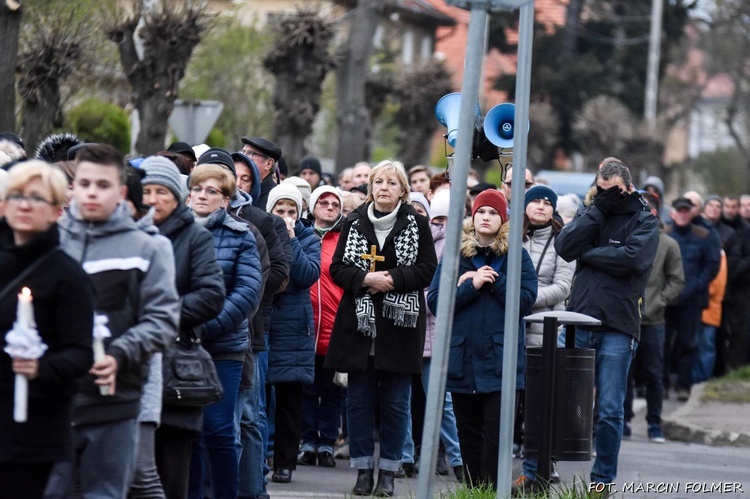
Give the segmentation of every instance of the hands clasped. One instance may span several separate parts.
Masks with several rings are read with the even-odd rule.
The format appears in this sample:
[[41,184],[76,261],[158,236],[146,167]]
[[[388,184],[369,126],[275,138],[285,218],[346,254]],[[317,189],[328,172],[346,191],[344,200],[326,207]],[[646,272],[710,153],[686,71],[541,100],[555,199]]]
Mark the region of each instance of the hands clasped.
[[499,274],[491,267],[486,265],[474,271],[470,271],[466,272],[459,277],[458,286],[462,284],[467,280],[471,279],[475,289],[480,290],[485,283],[494,283]]
[[374,294],[380,292],[386,292],[394,290],[394,282],[388,271],[378,271],[374,272],[368,272],[362,284],[367,287],[367,292],[370,294]]

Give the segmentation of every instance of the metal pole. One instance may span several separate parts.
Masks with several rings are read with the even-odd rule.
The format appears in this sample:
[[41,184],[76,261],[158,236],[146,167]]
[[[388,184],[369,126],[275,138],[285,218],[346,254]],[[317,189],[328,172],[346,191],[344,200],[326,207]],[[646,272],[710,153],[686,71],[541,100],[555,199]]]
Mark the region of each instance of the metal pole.
[[533,38],[534,0],[520,6],[520,12],[516,90],[514,150],[514,170],[517,181],[512,183],[511,190],[510,232],[504,330],[504,342],[500,423],[497,498],[509,497],[512,480],[512,449],[515,412],[516,378],[519,318],[522,242],[525,184],[519,180],[524,178],[527,164],[528,134],[527,124],[529,120],[530,82]]
[[657,109],[658,85],[658,74],[660,59],[660,49],[663,7],[663,0],[652,0],[652,9],[648,58],[644,116],[651,132],[654,129]]
[[554,433],[553,429],[555,392],[556,353],[557,347],[557,333],[558,323],[556,317],[545,317],[543,328],[543,340],[541,364],[542,368],[541,384],[542,396],[541,400],[538,456],[538,473],[541,483],[548,488],[551,470],[551,460],[553,448],[553,439]]
[[483,46],[488,19],[487,6],[474,4],[471,9],[466,54],[466,65],[462,84],[459,120],[459,132],[454,157],[454,166],[450,176],[451,185],[449,214],[440,280],[438,306],[439,311],[433,347],[420,460],[421,471],[418,477],[417,499],[432,499],[434,476],[445,394],[447,364],[450,338],[454,314],[459,255],[460,234],[464,216],[464,205],[476,118],[475,114],[483,52]]

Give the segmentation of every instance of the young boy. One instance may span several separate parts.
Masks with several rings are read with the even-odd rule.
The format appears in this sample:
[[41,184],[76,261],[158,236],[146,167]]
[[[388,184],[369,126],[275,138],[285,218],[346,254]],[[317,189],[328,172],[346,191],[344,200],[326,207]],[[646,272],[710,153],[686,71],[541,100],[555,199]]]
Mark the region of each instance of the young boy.
[[55,465],[47,487],[47,497],[67,497],[72,491],[77,474],[82,495],[90,497],[126,498],[133,468],[137,437],[137,425],[142,389],[146,377],[148,361],[154,352],[161,351],[176,337],[179,311],[173,266],[169,263],[169,257],[153,238],[139,229],[131,217],[124,199],[127,192],[124,161],[119,152],[108,145],[92,144],[84,147],[76,155],[77,167],[70,210],[60,222],[61,246],[70,256],[79,261],[94,283],[96,294],[96,313],[107,317],[111,336],[105,340],[105,356],[101,359],[96,359],[87,376],[79,380],[73,411],[75,461]]

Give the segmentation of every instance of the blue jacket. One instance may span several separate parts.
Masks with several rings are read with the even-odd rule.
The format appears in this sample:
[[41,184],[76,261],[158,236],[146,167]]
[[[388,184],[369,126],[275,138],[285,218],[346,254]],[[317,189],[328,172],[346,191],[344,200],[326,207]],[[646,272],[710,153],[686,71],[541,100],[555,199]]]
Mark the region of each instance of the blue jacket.
[[295,226],[296,237],[291,238],[292,258],[288,285],[283,292],[275,296],[272,309],[269,339],[268,383],[293,382],[313,384],[314,376],[315,336],[314,319],[310,295],[310,288],[320,277],[321,242],[309,221],[300,219]]
[[245,223],[237,220],[222,209],[210,215],[206,227],[211,232],[217,261],[223,273],[226,295],[222,309],[218,316],[201,325],[200,335],[206,349],[214,356],[225,354],[240,354],[237,359],[241,361],[249,345],[248,334],[248,318],[259,306],[262,287],[262,271],[255,238]]
[[721,241],[716,231],[692,222],[685,227],[680,227],[671,222],[665,225],[665,233],[677,241],[680,248],[684,273],[685,285],[679,296],[669,305],[692,306],[702,309],[708,306],[708,289],[719,270],[721,258]]
[[[502,384],[505,310],[507,271],[508,224],[502,226],[491,248],[491,254],[488,264],[477,251],[478,243],[474,236],[474,229],[472,223],[466,223],[462,238],[458,276],[489,264],[499,275],[493,285],[486,285],[479,290],[474,289],[472,279],[468,279],[458,286],[450,347],[446,387],[448,391],[460,393],[485,393],[501,391]],[[537,277],[529,254],[523,248],[520,292],[516,389],[524,389],[525,361],[525,331],[522,318],[531,311],[537,297]],[[442,261],[430,285],[427,300],[430,308],[440,321],[440,315],[437,310]]]

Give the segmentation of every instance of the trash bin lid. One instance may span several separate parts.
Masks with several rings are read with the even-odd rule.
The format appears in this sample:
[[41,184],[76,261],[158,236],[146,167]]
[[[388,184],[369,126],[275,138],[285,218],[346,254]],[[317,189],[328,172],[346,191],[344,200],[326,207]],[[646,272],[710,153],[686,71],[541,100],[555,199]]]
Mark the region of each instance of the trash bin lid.
[[593,317],[579,313],[567,311],[548,311],[529,315],[523,318],[526,322],[535,323],[543,323],[546,317],[555,317],[559,324],[578,326],[597,326],[601,325],[601,321]]

